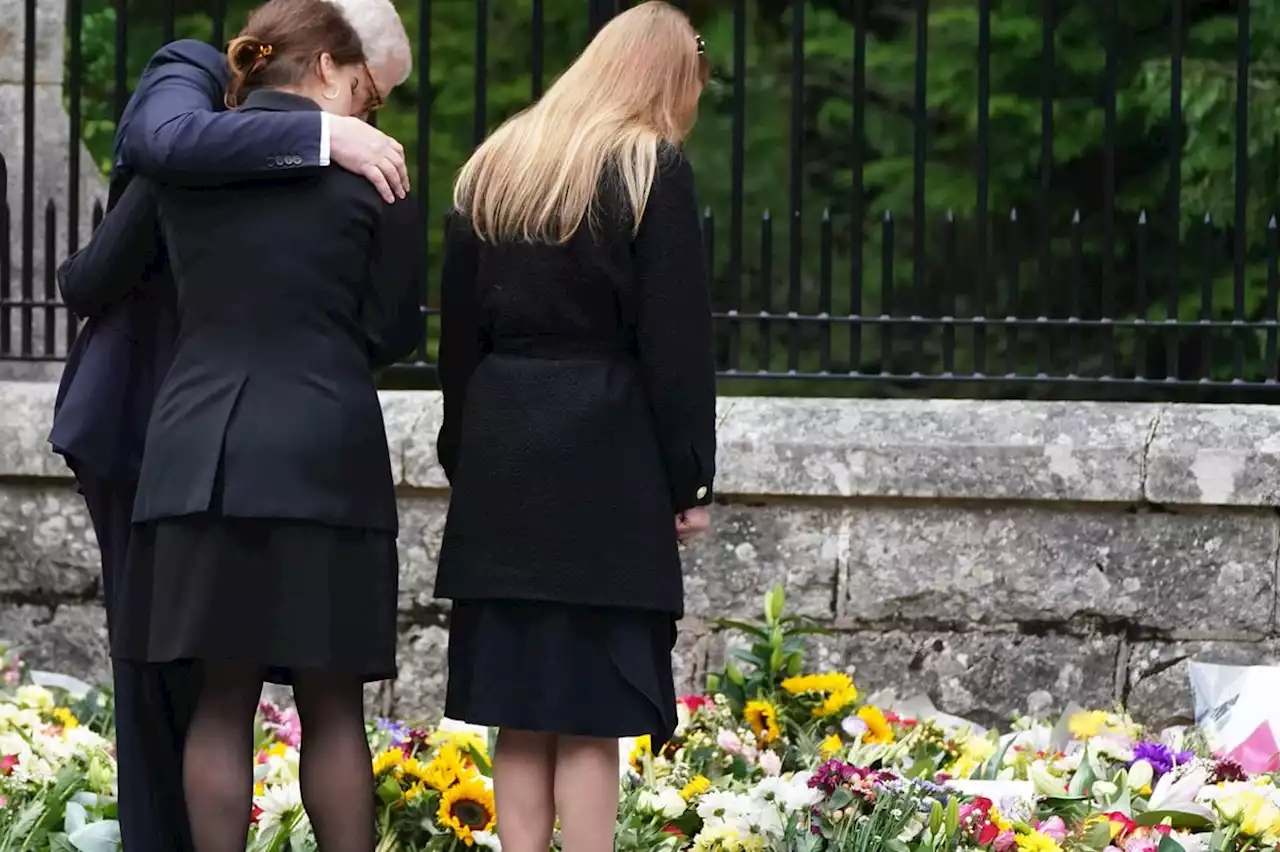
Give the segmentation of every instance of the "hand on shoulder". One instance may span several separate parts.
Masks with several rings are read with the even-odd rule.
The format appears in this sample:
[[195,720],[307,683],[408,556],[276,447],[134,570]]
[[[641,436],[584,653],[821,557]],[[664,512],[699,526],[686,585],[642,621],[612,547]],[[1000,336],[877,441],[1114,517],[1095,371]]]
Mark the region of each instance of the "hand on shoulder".
[[387,203],[404,198],[409,191],[410,185],[403,146],[393,138],[357,117],[333,116],[330,120],[330,158],[334,164],[368,179]]

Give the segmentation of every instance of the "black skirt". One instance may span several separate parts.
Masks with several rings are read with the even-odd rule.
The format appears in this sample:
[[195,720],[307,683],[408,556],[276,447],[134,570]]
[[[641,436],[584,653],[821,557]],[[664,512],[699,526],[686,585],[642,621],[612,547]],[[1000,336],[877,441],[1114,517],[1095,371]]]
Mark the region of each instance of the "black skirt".
[[608,739],[650,734],[655,750],[668,741],[676,726],[676,704],[671,655],[676,635],[675,619],[669,614],[653,611],[522,601],[467,600],[453,603],[448,650],[449,672],[446,707],[447,717],[483,726]]
[[353,675],[367,682],[395,677],[398,564],[395,535],[386,531],[338,527],[296,520],[227,518],[212,512],[133,525],[126,568],[119,584],[113,655],[123,659],[157,663],[187,660],[241,663],[263,667],[272,683],[291,683],[291,670],[302,669]]

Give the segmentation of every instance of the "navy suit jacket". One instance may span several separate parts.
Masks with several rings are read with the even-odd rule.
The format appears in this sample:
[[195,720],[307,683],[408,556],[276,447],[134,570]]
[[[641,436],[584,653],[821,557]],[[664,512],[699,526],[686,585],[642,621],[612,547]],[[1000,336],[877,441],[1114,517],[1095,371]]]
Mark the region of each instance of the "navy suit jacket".
[[[116,265],[101,262],[119,224],[130,217],[115,209],[133,175],[143,173],[180,186],[214,185],[320,167],[321,122],[318,112],[223,112],[223,96],[229,77],[226,59],[219,51],[202,42],[183,40],[162,47],[148,64],[118,126],[106,219],[93,240],[58,269],[58,282],[68,308],[87,322],[70,350],[57,397],[50,441],[80,479],[89,476],[131,486],[137,480],[149,417],[158,387],[169,367],[175,333],[173,281],[163,246],[139,261],[146,272],[137,279],[138,264]],[[132,269],[127,280],[109,280],[116,269]]]

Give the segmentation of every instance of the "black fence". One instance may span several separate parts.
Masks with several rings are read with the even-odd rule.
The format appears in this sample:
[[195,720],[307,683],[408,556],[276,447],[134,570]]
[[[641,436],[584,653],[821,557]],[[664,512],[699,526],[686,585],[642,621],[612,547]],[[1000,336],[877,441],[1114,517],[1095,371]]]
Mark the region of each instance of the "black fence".
[[[1136,12],[1116,0],[974,0],[969,9],[927,0],[693,0],[683,3],[707,38],[714,74],[689,148],[704,199],[704,234],[715,293],[718,362],[725,392],[843,395],[1042,396],[1123,399],[1272,400],[1277,381],[1280,322],[1280,120],[1280,97],[1272,93],[1280,73],[1280,16],[1264,3],[1154,0]],[[625,3],[596,0],[520,0],[458,4],[416,0],[399,4],[416,44],[416,73],[379,121],[410,148],[415,194],[434,224],[440,220],[453,170],[492,126],[538,95],[595,30]],[[80,197],[81,147],[71,145],[65,197],[38,199],[34,183],[36,0],[27,0],[21,188],[0,205],[0,360],[57,360],[78,329],[57,298],[52,269],[80,242],[83,219],[99,220],[101,207]],[[107,138],[148,53],[164,41],[193,34],[221,45],[239,23],[236,3],[222,0],[209,13],[173,0],[148,5],[67,0],[67,81],[64,104],[70,139]],[[433,225],[423,244],[432,273],[422,299],[429,337],[415,360],[388,372],[391,386],[430,386],[438,320],[439,228]],[[0,193],[9,184],[0,157]]]

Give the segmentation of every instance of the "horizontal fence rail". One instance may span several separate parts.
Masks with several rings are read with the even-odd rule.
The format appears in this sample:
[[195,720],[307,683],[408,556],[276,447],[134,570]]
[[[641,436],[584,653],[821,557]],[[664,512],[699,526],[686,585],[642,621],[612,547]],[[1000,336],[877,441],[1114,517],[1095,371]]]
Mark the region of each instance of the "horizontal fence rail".
[[[1048,0],[979,0],[958,6],[925,0],[689,0],[683,4],[707,41],[713,72],[688,149],[698,175],[706,253],[713,289],[717,363],[724,391],[752,393],[1066,397],[1271,401],[1276,398],[1280,315],[1280,13],[1263,0],[1227,4],[1180,0],[1064,4]],[[64,357],[80,326],[58,299],[54,269],[101,220],[103,197],[83,197],[84,157],[109,168],[115,124],[151,51],[173,38],[197,37],[221,46],[236,30],[253,2],[66,0],[66,86],[57,120],[66,130],[66,182],[49,192],[37,187],[37,130],[55,119],[37,112],[37,0],[26,0],[23,26],[22,131],[19,148],[0,153],[0,361],[55,361]],[[422,242],[429,273],[421,301],[428,335],[413,359],[386,372],[389,387],[433,384],[443,215],[455,169],[494,126],[541,95],[596,30],[629,4],[611,0],[520,0],[458,4],[415,0],[399,4],[416,49],[415,73],[378,116],[380,125],[407,145],[416,200],[430,224]]]

